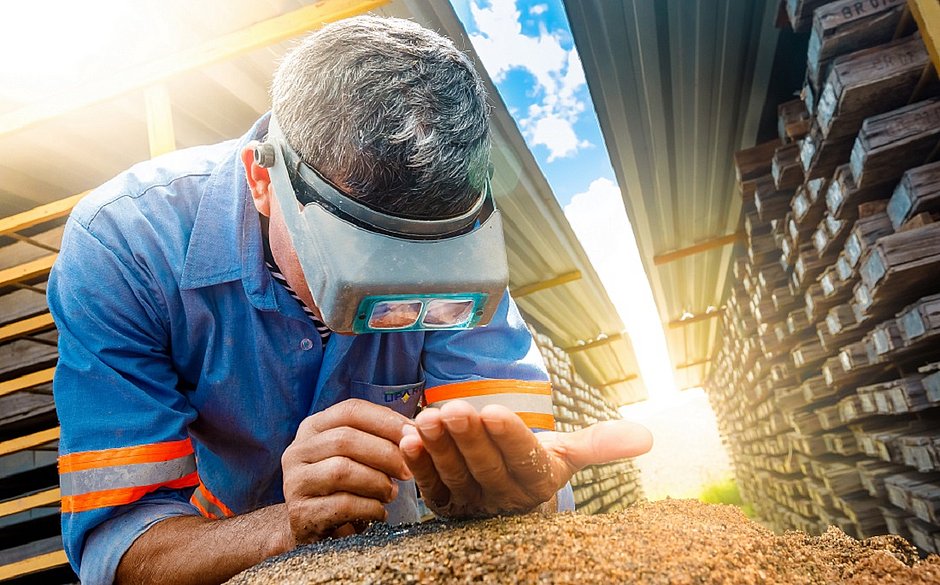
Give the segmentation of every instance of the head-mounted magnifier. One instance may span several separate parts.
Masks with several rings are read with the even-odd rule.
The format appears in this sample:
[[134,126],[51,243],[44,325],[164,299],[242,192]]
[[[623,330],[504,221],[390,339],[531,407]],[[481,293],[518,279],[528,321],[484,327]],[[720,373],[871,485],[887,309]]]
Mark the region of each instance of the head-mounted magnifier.
[[272,114],[267,138],[254,149],[255,162],[269,170],[271,185],[312,296],[326,325],[338,333],[370,333],[398,331],[467,329],[490,322],[509,280],[500,215],[494,204],[488,183],[471,209],[460,216],[438,220],[422,220],[389,215],[345,195],[298,156],[289,146]]

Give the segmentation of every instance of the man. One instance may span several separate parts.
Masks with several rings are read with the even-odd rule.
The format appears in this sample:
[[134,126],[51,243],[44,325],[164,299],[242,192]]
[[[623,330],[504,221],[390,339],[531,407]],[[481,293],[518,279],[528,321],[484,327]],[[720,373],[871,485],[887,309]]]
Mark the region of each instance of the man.
[[[489,132],[483,86],[468,59],[447,40],[408,21],[363,17],[332,24],[313,34],[285,58],[272,82],[273,114],[263,117],[241,140],[181,151],[134,167],[83,199],[70,218],[49,287],[49,303],[61,335],[54,392],[61,422],[60,470],[65,548],[83,583],[214,583],[300,543],[353,534],[371,521],[416,522],[415,482],[431,510],[446,518],[523,512],[553,502],[577,468],[647,451],[651,440],[645,428],[611,422],[571,435],[532,431],[552,428],[550,388],[541,358],[498,276],[504,263],[497,212],[487,208]],[[389,296],[349,296],[380,276],[403,279]],[[467,295],[437,294],[428,288],[466,276]],[[394,231],[399,230],[425,231],[414,242]],[[429,407],[414,417],[421,395]],[[481,293],[495,282],[498,294]]]

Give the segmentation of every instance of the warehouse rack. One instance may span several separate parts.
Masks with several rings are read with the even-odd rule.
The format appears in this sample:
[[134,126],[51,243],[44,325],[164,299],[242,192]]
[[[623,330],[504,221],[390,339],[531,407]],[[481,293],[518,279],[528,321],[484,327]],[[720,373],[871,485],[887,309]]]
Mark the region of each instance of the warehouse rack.
[[734,282],[722,320],[724,334],[707,387],[743,493],[762,519],[778,530],[799,529],[819,534],[832,524],[859,538],[890,532],[905,536],[926,553],[940,550],[940,299],[940,198],[937,194],[940,166],[940,86],[937,81],[940,4],[914,1],[861,2],[785,2],[794,27],[810,29],[807,75],[800,99],[779,105],[779,138],[737,153],[735,158],[746,242],[733,266]]

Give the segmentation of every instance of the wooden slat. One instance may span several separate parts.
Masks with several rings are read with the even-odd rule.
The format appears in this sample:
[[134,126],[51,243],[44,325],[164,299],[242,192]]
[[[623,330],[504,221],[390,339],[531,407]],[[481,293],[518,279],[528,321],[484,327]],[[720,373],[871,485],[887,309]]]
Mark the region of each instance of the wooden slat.
[[940,3],[935,0],[908,0],[908,5],[921,33],[922,37],[927,48],[936,71],[940,72]]
[[169,93],[165,84],[160,83],[146,89],[144,93],[144,97],[150,155],[153,158],[172,151],[176,149],[176,144],[172,113],[172,107]]
[[60,489],[57,487],[52,489],[47,490],[5,502],[0,502],[0,518],[40,507],[49,506],[56,504],[61,500],[61,496]]
[[0,236],[14,232],[48,221],[68,215],[81,198],[90,192],[86,191],[81,193],[31,209],[27,211],[0,219]]
[[63,550],[58,550],[6,565],[0,567],[0,581],[6,580],[25,575],[41,571],[66,565],[68,561],[66,554]]
[[39,446],[59,439],[60,435],[60,426],[54,428],[36,432],[31,434],[0,442],[0,456],[3,456]]
[[38,100],[0,117],[0,135],[6,135],[54,118],[59,115],[101,102],[130,92],[148,87],[182,73],[227,60],[250,51],[266,47],[307,32],[323,24],[365,12],[386,4],[389,0],[362,0],[355,2],[344,0],[324,0],[252,25],[240,30],[211,39],[196,46],[157,60],[126,69],[108,78],[96,79],[75,87],[68,88],[43,100]]
[[0,327],[0,343],[14,339],[50,328],[55,325],[51,313],[45,313]]
[[668,325],[670,329],[674,329],[684,327],[691,324],[721,316],[724,312],[724,308],[720,308],[711,312],[702,313],[683,319],[678,319],[670,321]]
[[0,382],[0,397],[21,390],[36,386],[42,384],[51,382],[54,376],[55,366],[35,372],[10,380]]
[[728,234],[709,239],[688,247],[668,252],[654,256],[653,261],[656,266],[662,265],[668,263],[693,255],[717,248],[722,247],[736,243],[744,239],[744,233],[740,232]]
[[40,276],[49,272],[57,257],[57,254],[51,254],[29,262],[0,271],[0,286],[5,286]]
[[571,346],[563,349],[566,353],[576,353],[611,343],[623,338],[623,333],[617,333],[606,336],[605,338],[599,339],[580,345]]
[[582,279],[582,275],[580,271],[576,270],[558,276],[553,278],[538,282],[520,286],[511,290],[510,294],[513,298],[517,299],[539,291]]

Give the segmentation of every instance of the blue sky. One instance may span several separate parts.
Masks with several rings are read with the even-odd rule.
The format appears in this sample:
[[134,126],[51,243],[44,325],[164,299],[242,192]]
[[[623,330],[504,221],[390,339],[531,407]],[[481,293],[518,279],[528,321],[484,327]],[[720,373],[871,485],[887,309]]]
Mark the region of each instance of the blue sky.
[[593,181],[602,178],[615,181],[584,78],[561,0],[451,0],[475,47],[521,130],[561,205],[569,204],[575,194],[586,192]]

